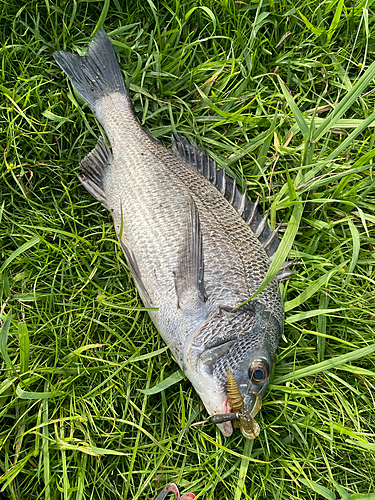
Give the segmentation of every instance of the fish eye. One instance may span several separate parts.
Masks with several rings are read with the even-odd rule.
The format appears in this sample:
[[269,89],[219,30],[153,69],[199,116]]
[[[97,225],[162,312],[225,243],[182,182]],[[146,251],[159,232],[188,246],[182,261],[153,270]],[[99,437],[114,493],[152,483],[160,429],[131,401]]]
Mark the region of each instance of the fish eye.
[[254,360],[250,365],[248,371],[249,378],[252,382],[256,383],[260,383],[265,381],[268,377],[269,369],[268,363],[264,360]]

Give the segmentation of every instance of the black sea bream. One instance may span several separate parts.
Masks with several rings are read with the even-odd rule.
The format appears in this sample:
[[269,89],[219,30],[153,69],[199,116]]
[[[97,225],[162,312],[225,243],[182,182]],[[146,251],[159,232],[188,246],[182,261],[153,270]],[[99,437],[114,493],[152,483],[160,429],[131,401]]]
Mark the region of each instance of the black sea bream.
[[[96,147],[81,162],[83,175],[80,179],[85,188],[111,212],[119,240],[138,290],[145,306],[158,309],[150,312],[152,320],[165,342],[171,345],[173,355],[201,398],[209,414],[228,414],[232,411],[231,402],[236,396],[236,414],[217,417],[215,421],[225,436],[231,435],[233,429],[231,420],[236,420],[247,437],[254,438],[260,432],[253,418],[261,406],[260,402],[268,384],[276,350],[283,327],[283,310],[277,277],[253,300],[239,307],[252,296],[260,286],[279,243],[277,233],[269,229],[266,218],[262,219],[255,204],[240,192],[235,183],[201,149],[174,133],[172,149],[166,148],[140,125],[135,115],[131,98],[125,84],[112,44],[104,31],[99,30],[90,43],[85,57],[65,52],[55,52],[54,57],[93,112],[106,132],[112,150],[101,137]],[[228,379],[231,375],[232,399],[228,400]]]

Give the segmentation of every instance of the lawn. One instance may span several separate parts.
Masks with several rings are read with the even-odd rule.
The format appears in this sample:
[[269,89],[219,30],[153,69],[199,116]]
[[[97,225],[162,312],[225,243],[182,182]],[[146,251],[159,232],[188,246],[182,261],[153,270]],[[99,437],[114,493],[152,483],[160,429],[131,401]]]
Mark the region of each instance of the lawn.
[[[1,2],[0,145],[0,359],[0,497],[15,500],[152,499],[170,481],[177,483],[183,493],[191,491],[204,500],[288,499],[375,500],[375,182],[373,168],[375,129],[375,37],[373,0],[309,2],[206,0],[140,1],[7,1]],[[101,128],[52,58],[53,50],[68,50],[83,54],[94,31],[103,27],[112,39],[140,122],[168,147],[174,131],[203,147],[254,200],[259,196],[261,214],[270,208],[270,226],[281,223],[282,244],[269,272],[275,274],[286,256],[299,259],[295,274],[281,286],[285,310],[285,328],[278,350],[273,377],[258,419],[262,432],[255,441],[246,440],[237,432],[225,439],[211,422],[189,381],[184,379],[140,302],[107,211],[86,192],[77,178],[80,160],[95,146]]]

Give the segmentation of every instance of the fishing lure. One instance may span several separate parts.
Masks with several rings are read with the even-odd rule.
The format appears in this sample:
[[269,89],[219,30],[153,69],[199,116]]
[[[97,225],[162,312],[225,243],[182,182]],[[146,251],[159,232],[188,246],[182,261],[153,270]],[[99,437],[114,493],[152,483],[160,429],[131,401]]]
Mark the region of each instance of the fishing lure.
[[248,439],[254,439],[260,434],[260,428],[258,424],[255,420],[255,417],[262,407],[262,398],[257,392],[251,392],[255,397],[255,403],[250,414],[244,414],[243,398],[236,382],[230,370],[227,370],[227,390],[228,402],[232,409],[232,413],[212,415],[211,421],[216,424],[228,421],[233,421],[233,427],[239,427],[242,434]]

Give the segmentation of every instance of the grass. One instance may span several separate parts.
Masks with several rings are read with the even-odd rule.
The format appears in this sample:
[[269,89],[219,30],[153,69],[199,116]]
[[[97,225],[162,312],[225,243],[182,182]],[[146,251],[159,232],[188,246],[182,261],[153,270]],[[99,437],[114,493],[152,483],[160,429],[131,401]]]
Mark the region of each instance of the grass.
[[[1,4],[0,149],[1,156],[0,199],[0,321],[1,382],[0,387],[0,485],[4,499],[152,499],[169,481],[177,482],[182,492],[192,491],[205,500],[290,499],[364,500],[375,497],[375,400],[374,309],[375,291],[374,114],[375,40],[373,0],[310,2],[262,1],[250,4],[230,0],[157,2],[150,1],[52,2],[10,0]],[[271,206],[271,224],[282,223],[283,243],[270,273],[275,272],[286,254],[299,259],[298,272],[282,286],[286,314],[284,334],[278,350],[274,376],[260,416],[261,434],[255,442],[246,441],[237,433],[226,440],[210,422],[188,380],[182,380],[175,363],[144,311],[129,275],[108,214],[82,187],[77,179],[80,159],[93,148],[101,131],[52,59],[52,51],[60,48],[83,52],[93,31],[102,26],[110,33],[132,94],[138,119],[168,146],[172,130],[195,140],[254,197],[260,195],[262,211]],[[167,379],[161,392],[146,391]]]

